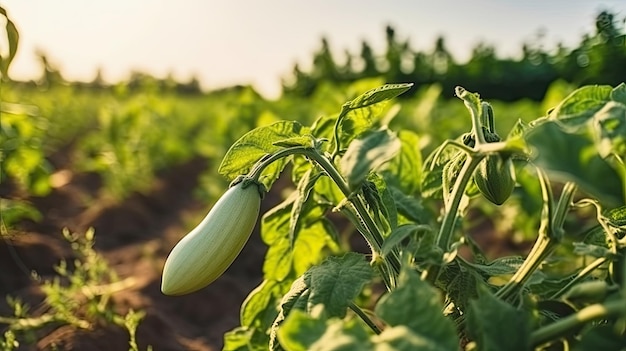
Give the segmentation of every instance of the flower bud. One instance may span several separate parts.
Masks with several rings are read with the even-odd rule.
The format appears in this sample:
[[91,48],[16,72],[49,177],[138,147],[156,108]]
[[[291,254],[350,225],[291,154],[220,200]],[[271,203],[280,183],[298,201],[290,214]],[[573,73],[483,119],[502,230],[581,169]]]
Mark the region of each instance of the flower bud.
[[491,202],[497,205],[503,204],[510,196],[514,188],[516,181],[512,161],[510,157],[504,158],[499,154],[487,155],[479,165],[474,174],[474,181],[481,194]]

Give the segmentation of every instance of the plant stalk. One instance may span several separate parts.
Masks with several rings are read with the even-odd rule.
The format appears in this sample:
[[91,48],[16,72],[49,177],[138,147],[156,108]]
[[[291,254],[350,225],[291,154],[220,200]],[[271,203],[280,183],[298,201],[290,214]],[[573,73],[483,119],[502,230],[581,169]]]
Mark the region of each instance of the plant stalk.
[[539,329],[535,331],[531,334],[531,343],[532,347],[537,347],[549,341],[554,340],[566,335],[572,330],[579,328],[592,321],[615,316],[626,315],[626,300],[620,299],[601,304],[594,304],[586,307],[571,315]]
[[381,331],[378,327],[369,317],[366,313],[353,302],[350,302],[348,306],[349,308],[363,320],[376,334],[380,334],[382,332]]
[[[452,193],[452,197],[449,204],[445,204],[446,212],[435,242],[438,247],[444,252],[448,251],[454,232],[454,226],[458,213],[458,209],[466,188],[475,170],[486,155],[482,154],[468,154],[468,158],[465,162],[453,187]],[[441,268],[438,266],[432,266],[426,271],[425,279],[434,284],[438,278]]]

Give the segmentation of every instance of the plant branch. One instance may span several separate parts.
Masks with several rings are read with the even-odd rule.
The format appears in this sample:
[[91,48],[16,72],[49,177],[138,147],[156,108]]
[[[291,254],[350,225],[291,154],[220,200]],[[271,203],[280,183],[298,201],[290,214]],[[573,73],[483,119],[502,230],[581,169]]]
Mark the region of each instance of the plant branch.
[[582,270],[569,282],[558,291],[551,296],[550,299],[557,299],[561,297],[565,293],[573,286],[590,274],[593,271],[599,267],[607,261],[607,257],[600,257],[587,266]]
[[[482,154],[468,154],[468,158],[465,162],[453,187],[452,193],[452,197],[449,204],[445,204],[446,210],[442,223],[435,242],[438,247],[444,252],[448,251],[454,232],[454,226],[458,213],[458,209],[466,188],[475,170],[486,155]],[[432,266],[427,272],[425,276],[426,280],[434,284],[438,277],[441,267],[437,266]]]
[[381,331],[378,327],[369,317],[366,313],[353,302],[350,302],[348,306],[349,308],[363,320],[376,334],[380,334],[382,332]]
[[532,347],[537,347],[547,342],[569,334],[569,332],[578,328],[592,321],[615,316],[626,315],[626,300],[621,299],[601,304],[594,304],[586,307],[571,315],[539,329],[535,331],[531,334],[531,341]]
[[[346,198],[354,207],[359,218],[362,222],[363,226],[356,225],[358,228],[365,227],[367,231],[360,231],[370,247],[376,254],[380,254],[382,245],[384,241],[382,233],[369,213],[362,197],[357,194],[352,193],[347,183],[335,167],[331,160],[321,154],[314,148],[302,146],[294,146],[296,147],[287,148],[265,157],[258,161],[249,173],[248,178],[258,180],[263,170],[273,162],[285,157],[296,154],[302,155],[313,161],[324,170],[327,175],[332,179]],[[392,284],[399,273],[400,269],[400,261],[396,251],[392,251],[390,255],[385,258],[393,272],[393,275],[386,277],[385,281],[388,289],[392,288]],[[384,271],[380,271],[384,276]]]

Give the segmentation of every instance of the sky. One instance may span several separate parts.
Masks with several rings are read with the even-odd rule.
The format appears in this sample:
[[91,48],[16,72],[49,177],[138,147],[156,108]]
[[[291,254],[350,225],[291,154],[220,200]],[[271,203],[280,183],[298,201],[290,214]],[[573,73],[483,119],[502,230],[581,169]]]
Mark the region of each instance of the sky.
[[[132,70],[146,72],[158,77],[164,77],[171,73],[177,80],[186,81],[196,75],[205,89],[213,89],[238,84],[251,84],[268,97],[278,97],[282,79],[289,76],[296,62],[306,69],[310,65],[313,53],[320,48],[322,36],[326,36],[338,60],[346,50],[358,55],[362,40],[367,40],[378,54],[384,52],[385,26],[393,25],[398,39],[408,39],[414,50],[431,51],[437,37],[443,34],[448,48],[459,61],[466,60],[476,44],[482,41],[495,45],[500,56],[520,56],[522,43],[535,41],[541,31],[545,33],[542,43],[548,49],[554,48],[559,41],[569,47],[576,46],[584,33],[594,33],[594,16],[606,8],[622,18],[626,17],[626,0],[595,1],[591,0],[479,0],[469,1],[439,0],[433,1],[411,0],[318,0],[314,1],[278,0],[253,1],[231,0],[104,0],[0,0],[0,6],[4,7],[20,32],[19,50],[9,73],[15,79],[36,79],[42,74],[36,51],[40,49],[68,80],[91,81],[100,67],[106,81],[114,82],[127,79]],[[0,30],[0,50],[6,50],[5,32]]]

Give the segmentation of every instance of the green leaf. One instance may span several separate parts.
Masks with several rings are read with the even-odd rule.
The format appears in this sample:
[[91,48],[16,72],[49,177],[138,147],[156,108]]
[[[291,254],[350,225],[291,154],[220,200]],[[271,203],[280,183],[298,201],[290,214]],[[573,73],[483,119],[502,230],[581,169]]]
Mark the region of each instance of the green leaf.
[[585,243],[579,242],[574,242],[573,244],[574,248],[573,253],[577,255],[586,256],[590,256],[598,258],[603,257],[611,257],[611,251],[607,248],[603,246],[593,245]]
[[593,129],[594,135],[599,152],[602,157],[607,157],[613,152],[623,159],[626,155],[626,104],[610,101],[593,116]]
[[611,99],[612,87],[605,85],[593,85],[591,86],[585,86],[578,89],[573,92],[562,101],[548,116],[552,119],[557,119],[568,126],[577,126],[583,124],[605,105]]
[[522,264],[524,262],[524,258],[519,256],[508,256],[496,259],[492,261],[487,264],[481,264],[471,263],[470,265],[486,277],[490,277],[504,275],[512,274],[516,272]]
[[388,162],[387,169],[384,173],[386,181],[399,189],[408,194],[415,194],[420,188],[420,184],[422,164],[422,159],[419,147],[419,136],[411,131],[405,130],[400,130],[397,135],[401,145],[399,153]]
[[309,287],[311,292],[309,299],[308,306],[314,306],[321,303],[325,306],[325,312],[331,317],[345,317],[347,306],[360,292],[363,286],[372,279],[372,270],[364,256],[360,254],[350,252],[341,257],[330,257],[319,265],[311,267],[304,275],[304,280]]
[[293,248],[299,231],[302,224],[301,215],[305,215],[312,209],[314,204],[310,199],[309,195],[315,184],[322,174],[316,170],[315,174],[313,168],[310,168],[302,177],[297,187],[297,197],[292,207],[289,228],[289,243],[291,248]]
[[268,249],[263,267],[264,278],[282,281],[292,272],[297,276],[301,274],[312,265],[318,263],[327,253],[322,249],[327,246],[332,245],[331,234],[327,232],[327,227],[321,217],[321,213],[310,212],[306,217],[310,219],[316,219],[313,223],[307,220],[298,234],[298,238],[292,248],[289,241],[289,226],[286,224],[278,233],[280,237]]
[[537,126],[530,131],[526,136],[528,144],[535,149],[532,157],[537,164],[553,176],[566,180],[573,181],[589,194],[596,197],[601,201],[611,206],[624,204],[624,192],[623,183],[617,171],[599,155],[592,141],[585,135],[565,132],[556,122],[549,121]]
[[626,343],[626,334],[622,331],[621,333],[614,323],[607,324],[600,324],[591,328],[582,334],[580,341],[573,349],[577,351],[612,350],[623,350]]
[[403,325],[399,325],[391,328],[387,328],[379,335],[375,336],[372,338],[375,344],[374,351],[386,351],[390,350],[399,351],[412,351],[416,350],[425,351],[445,351],[456,350],[454,349],[449,349],[433,340],[418,334],[414,332],[409,328]]
[[607,211],[607,213],[603,214],[603,217],[607,218],[607,219],[610,224],[611,225],[615,227],[621,227],[626,226],[626,206],[622,206],[617,208]]
[[267,350],[267,343],[263,340],[268,338],[257,330],[257,329],[245,327],[238,327],[224,334],[224,343],[223,350],[236,351],[262,351]]
[[371,171],[376,169],[396,155],[400,151],[401,143],[394,133],[386,129],[370,133],[364,138],[355,140],[351,142],[345,154],[341,160],[341,170],[346,177],[351,190],[358,189]]
[[385,240],[381,248],[381,254],[385,255],[392,251],[394,247],[401,244],[404,240],[410,237],[415,237],[421,232],[428,232],[433,231],[431,227],[426,225],[408,224],[404,224],[394,229],[391,233]]
[[455,327],[453,322],[441,314],[443,308],[440,297],[435,289],[420,279],[416,272],[409,270],[403,270],[399,278],[398,287],[381,298],[375,309],[377,314],[381,318],[389,325],[393,327],[404,325],[421,338],[428,340],[428,344],[437,345],[435,349],[448,350],[457,350],[459,345]]
[[277,312],[275,307],[278,299],[285,292],[283,286],[276,281],[270,280],[264,280],[260,285],[251,292],[242,304],[240,314],[240,321],[242,326],[251,327],[263,327],[268,328],[276,317]]
[[304,280],[304,277],[301,276],[293,282],[290,289],[283,297],[280,303],[278,316],[277,316],[272,325],[270,332],[270,343],[269,341],[270,350],[278,349],[278,344],[277,340],[280,327],[290,313],[297,310],[306,310],[307,306],[307,303],[310,292],[307,285]]
[[2,7],[0,7],[0,12],[6,19],[6,23],[5,28],[7,36],[9,49],[8,56],[4,57],[0,56],[0,72],[3,78],[8,78],[8,73],[9,67],[15,56],[17,52],[19,41],[19,33],[15,25],[8,16],[6,10]]
[[471,301],[467,315],[467,329],[472,339],[475,340],[480,351],[520,350],[527,350],[531,349],[530,340],[531,324],[529,314],[525,311],[519,310],[495,297],[486,290],[480,292],[478,299]]
[[329,351],[333,350],[352,351],[363,351],[372,350],[373,345],[370,340],[370,336],[362,324],[357,320],[351,320],[345,321],[337,319],[331,319],[325,322],[323,319],[310,316],[301,311],[294,311],[287,319],[283,325],[278,331],[278,339],[282,347],[287,351]]
[[350,109],[357,109],[388,100],[392,99],[407,91],[412,87],[413,83],[402,83],[400,84],[388,84],[368,91],[359,96],[346,104],[346,107]]
[[294,281],[290,290],[283,298],[281,302],[278,316],[272,325],[271,340],[275,340],[276,333],[283,322],[293,310],[299,309],[310,313],[315,306],[323,304],[325,314],[329,317],[344,317],[349,304],[360,292],[364,284],[372,278],[372,271],[364,256],[356,253],[348,253],[341,257],[330,257],[319,265],[311,267],[303,276]]
[[398,214],[413,222],[422,223],[428,222],[429,218],[432,218],[432,214],[424,207],[421,197],[415,197],[405,194],[400,190],[392,186],[387,188],[388,189],[395,203]]
[[324,334],[310,347],[309,351],[366,351],[372,349],[372,344],[369,338],[369,334],[363,325],[356,319],[345,321],[346,322],[336,319],[331,320]]
[[306,135],[298,136],[285,139],[277,141],[273,143],[276,146],[287,148],[291,147],[300,146],[309,147],[313,148],[315,146],[316,140],[312,135],[308,134]]
[[[274,144],[309,134],[308,128],[304,127],[299,123],[294,121],[280,121],[267,126],[257,128],[247,133],[233,144],[224,157],[218,171],[230,181],[240,175],[247,174],[255,164],[259,160],[269,154],[272,154],[284,148]],[[282,171],[287,162],[286,158],[276,161],[266,168],[260,178],[261,182],[269,189]]]
[[310,350],[313,344],[322,337],[326,330],[326,324],[324,320],[314,318],[302,311],[298,310],[294,310],[284,322],[277,332],[277,336],[281,346],[287,351],[305,351]]
[[397,212],[395,203],[384,179],[373,172],[368,178],[368,180],[362,188],[364,197],[369,206],[371,211],[378,226],[384,230],[392,229],[397,226]]
[[529,127],[528,126],[523,120],[519,119],[518,120],[510,131],[506,138],[506,140],[508,140],[516,138],[523,137],[524,134]]
[[284,295],[280,305],[280,311],[272,327],[272,344],[276,339],[276,334],[282,327],[282,322],[298,309],[314,314],[316,308],[323,306],[324,315],[330,317],[337,316],[341,317],[345,316],[348,304],[359,294],[364,284],[371,279],[372,271],[363,256],[355,253],[349,253],[342,257],[331,257],[318,266],[313,267],[294,282],[288,293]]
[[623,82],[620,84],[611,91],[610,98],[613,101],[619,102],[623,104],[626,104],[626,83]]

